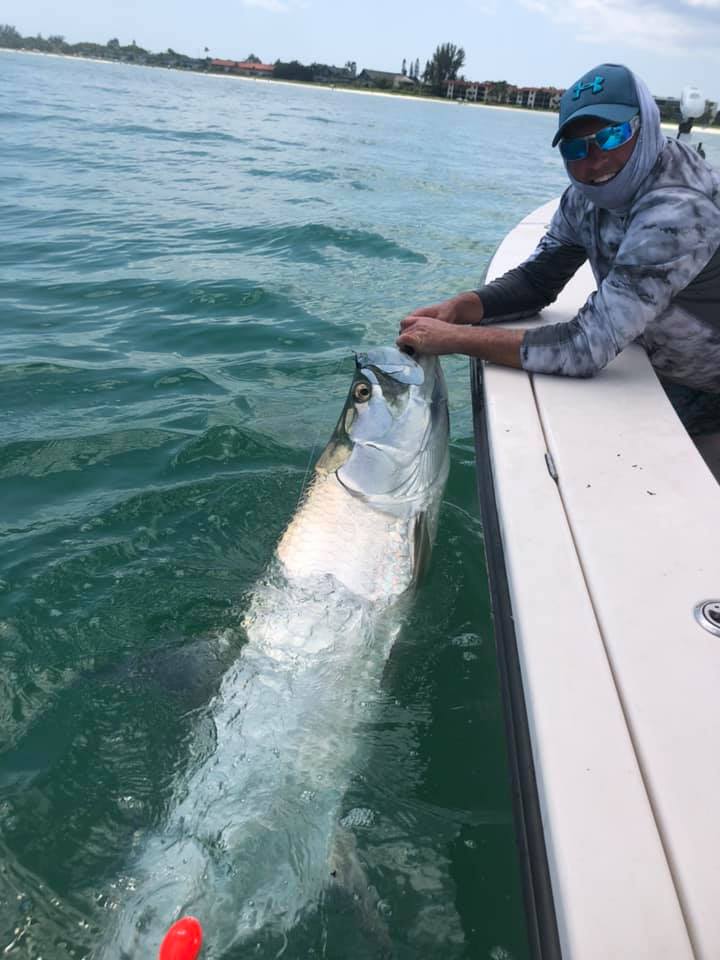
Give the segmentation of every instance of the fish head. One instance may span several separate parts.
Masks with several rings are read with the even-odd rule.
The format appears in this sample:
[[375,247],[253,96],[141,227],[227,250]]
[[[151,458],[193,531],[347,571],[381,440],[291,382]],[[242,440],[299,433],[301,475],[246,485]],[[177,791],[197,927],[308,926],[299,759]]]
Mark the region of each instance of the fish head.
[[319,472],[334,471],[340,483],[349,491],[377,508],[400,516],[416,514],[428,508],[442,493],[448,470],[448,416],[446,384],[438,358],[430,355],[411,356],[394,347],[384,347],[357,354],[355,372],[346,402],[332,438],[318,462]]

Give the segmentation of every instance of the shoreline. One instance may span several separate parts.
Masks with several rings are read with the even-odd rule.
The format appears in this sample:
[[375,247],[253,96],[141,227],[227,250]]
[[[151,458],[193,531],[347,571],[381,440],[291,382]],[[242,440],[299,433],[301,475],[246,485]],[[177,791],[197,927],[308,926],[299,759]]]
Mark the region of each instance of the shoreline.
[[[258,77],[254,77],[218,72],[183,70],[178,68],[130,63],[124,61],[103,59],[33,50],[18,50],[0,47],[0,53],[19,54],[54,58],[75,61],[83,61],[116,66],[143,67],[150,69],[172,70],[185,74],[205,78],[248,82],[324,91],[331,93],[343,93],[357,95],[389,98],[406,102],[431,103],[446,105],[456,105],[458,101],[444,97],[418,96],[389,91],[354,88],[342,85],[325,84]],[[464,100],[459,103],[464,106],[483,107],[490,109],[539,115],[556,116],[556,112],[502,104],[491,104]]]
[[458,101],[444,97],[417,96],[380,90],[362,89],[341,85],[323,84],[298,81],[279,80],[257,77],[249,77],[237,75],[216,73],[206,73],[205,76],[275,85],[283,85],[291,87],[302,87],[307,89],[322,90],[332,93],[340,93],[389,98],[405,102],[432,103],[444,105],[459,105],[539,115],[556,116],[557,114],[552,111],[500,104],[491,104],[480,102],[462,100]]
[[[329,93],[341,93],[365,96],[383,97],[408,102],[429,103],[466,106],[517,113],[554,117],[559,115],[554,111],[502,104],[493,104],[468,100],[457,100],[441,97],[416,96],[387,91],[354,88],[346,86],[274,79],[262,77],[249,77],[226,73],[203,71],[182,70],[178,68],[129,63],[122,61],[30,50],[18,50],[0,47],[0,53],[21,54],[111,65],[135,67],[139,66],[151,69],[175,70],[181,73],[201,77],[225,80],[233,80],[318,90],[323,90]],[[703,134],[720,135],[720,126],[693,126],[692,135]],[[676,124],[661,120],[661,128],[667,130],[677,130]]]

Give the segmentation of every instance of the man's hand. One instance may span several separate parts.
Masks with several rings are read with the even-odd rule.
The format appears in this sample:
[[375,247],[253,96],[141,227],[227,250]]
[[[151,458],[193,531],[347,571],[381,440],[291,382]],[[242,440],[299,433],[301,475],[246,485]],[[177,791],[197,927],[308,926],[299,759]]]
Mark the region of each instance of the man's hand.
[[433,317],[409,316],[402,321],[400,334],[396,342],[398,347],[426,354],[462,354],[521,369],[521,348],[525,331],[491,326],[476,326],[452,324]]
[[467,292],[435,305],[421,308],[403,319],[400,325],[400,334],[396,341],[397,347],[425,354],[438,355],[458,353],[517,368],[522,367],[520,352],[525,331],[478,326],[484,315],[482,300],[473,292]]
[[401,323],[401,330],[408,321],[421,317],[428,317],[452,324],[478,324],[483,318],[484,312],[482,302],[476,293],[469,291],[440,303],[416,309]]
[[413,351],[426,354],[441,355],[463,352],[464,331],[462,326],[456,326],[452,322],[429,316],[412,315],[401,321],[401,331],[396,343],[399,348],[409,348]]

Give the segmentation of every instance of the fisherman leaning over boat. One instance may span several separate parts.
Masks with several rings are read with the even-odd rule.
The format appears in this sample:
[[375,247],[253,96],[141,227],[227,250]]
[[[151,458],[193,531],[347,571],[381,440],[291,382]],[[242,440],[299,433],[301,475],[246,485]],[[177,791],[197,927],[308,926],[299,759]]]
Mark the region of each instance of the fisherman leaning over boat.
[[[429,353],[462,353],[533,372],[582,377],[593,376],[634,340],[641,343],[692,433],[704,432],[703,418],[720,423],[720,175],[691,148],[662,134],[658,109],[645,83],[622,65],[602,64],[582,77],[561,97],[559,126],[552,145],[559,145],[570,181],[546,234],[529,260],[493,282],[443,302],[416,310],[402,321],[398,345]],[[598,288],[571,321],[521,330],[484,326],[534,315],[553,300],[587,258],[590,262]]]

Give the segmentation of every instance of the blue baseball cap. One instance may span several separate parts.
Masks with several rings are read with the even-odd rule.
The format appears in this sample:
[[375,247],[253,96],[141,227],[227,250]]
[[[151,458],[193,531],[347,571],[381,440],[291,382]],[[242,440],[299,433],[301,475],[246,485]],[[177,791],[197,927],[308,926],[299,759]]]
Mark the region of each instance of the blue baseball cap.
[[614,64],[601,64],[584,75],[563,94],[560,101],[559,126],[552,143],[553,148],[562,137],[564,129],[571,121],[586,116],[596,117],[617,123],[627,122],[640,111],[640,106],[633,75],[625,66]]

